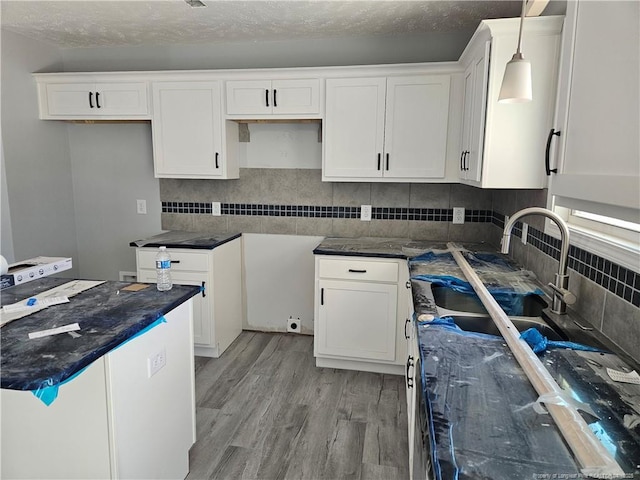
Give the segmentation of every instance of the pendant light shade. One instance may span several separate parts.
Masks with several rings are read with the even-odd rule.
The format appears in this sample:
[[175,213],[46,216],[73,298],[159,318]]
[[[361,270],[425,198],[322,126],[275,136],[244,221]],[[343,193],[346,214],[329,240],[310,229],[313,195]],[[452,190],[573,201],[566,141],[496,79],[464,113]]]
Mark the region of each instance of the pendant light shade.
[[511,60],[507,63],[499,96],[498,101],[502,103],[522,103],[532,101],[532,95],[531,64],[523,58],[522,53],[516,53]]
[[522,12],[521,16],[517,50],[506,66],[502,84],[498,99],[499,103],[520,103],[532,101],[532,89],[531,64],[524,59],[520,50],[521,46],[522,34],[524,20],[526,7],[526,0],[523,0]]

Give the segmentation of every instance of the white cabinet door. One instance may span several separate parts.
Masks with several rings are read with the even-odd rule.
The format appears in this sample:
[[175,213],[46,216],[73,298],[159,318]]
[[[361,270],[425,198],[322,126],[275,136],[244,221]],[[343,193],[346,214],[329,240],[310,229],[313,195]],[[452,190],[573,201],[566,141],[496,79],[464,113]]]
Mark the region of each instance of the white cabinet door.
[[226,81],[226,87],[227,109],[227,114],[268,114],[272,112],[271,87],[271,80],[244,80],[242,81]]
[[320,298],[318,328],[317,354],[354,358],[355,359],[393,361],[395,357],[396,331],[397,284],[390,284],[329,280],[319,280]]
[[291,80],[273,80],[272,85],[272,90],[273,108],[272,113],[277,114],[320,114],[320,81],[317,79],[293,79]]
[[[555,159],[550,166],[558,168],[558,175],[551,175],[551,193],[574,200],[633,209],[628,220],[637,222],[637,212],[640,207],[640,144],[637,139],[640,128],[640,26],[640,2],[606,2],[568,1],[565,29],[563,33],[562,58],[555,125],[555,129],[560,131],[560,136],[553,138]],[[608,214],[606,210],[596,213]],[[591,204],[586,209],[593,211]]]
[[[213,321],[211,307],[210,303],[206,297],[211,293],[207,289],[207,275],[172,270],[171,275],[173,283],[179,285],[193,285],[206,288],[204,292],[192,297],[193,307],[193,326],[194,344],[210,346],[212,341],[211,334],[211,325]],[[155,270],[138,270],[138,281],[145,283],[156,283],[157,279]]]
[[326,108],[324,130],[324,155],[323,176],[327,178],[338,177],[373,178],[382,177],[382,156],[384,144],[386,77],[366,78],[330,79],[326,80]]
[[248,80],[226,81],[227,112],[229,115],[292,114],[319,114],[320,108],[320,81],[316,79],[293,79],[289,80]]
[[448,120],[450,79],[449,75],[427,76],[392,77],[387,79],[385,136],[384,145],[384,177],[412,179],[416,177],[423,178],[442,178],[445,172]]
[[133,82],[129,83],[51,83],[46,85],[46,103],[49,116],[71,117],[77,119],[99,117],[108,117],[125,119],[130,116],[143,116],[148,115],[147,82]]
[[486,42],[483,48],[477,49],[477,55],[472,58],[464,73],[464,92],[462,138],[462,150],[460,158],[460,178],[464,180],[471,180],[477,182],[481,181],[486,102],[488,74],[487,70],[490,42]]
[[219,82],[156,82],[152,84],[153,96],[153,109],[152,126],[155,177],[194,178],[237,178],[237,166],[229,164],[233,159],[225,157],[222,141],[223,135],[223,125]]

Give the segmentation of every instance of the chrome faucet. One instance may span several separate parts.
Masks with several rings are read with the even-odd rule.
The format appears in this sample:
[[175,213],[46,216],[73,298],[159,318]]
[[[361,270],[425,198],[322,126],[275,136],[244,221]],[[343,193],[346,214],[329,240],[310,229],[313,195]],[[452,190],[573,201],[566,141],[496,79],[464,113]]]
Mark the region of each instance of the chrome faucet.
[[549,283],[548,285],[553,291],[553,302],[551,312],[558,314],[566,314],[566,306],[575,303],[577,297],[568,290],[568,282],[567,267],[569,248],[569,231],[567,226],[563,219],[553,212],[544,208],[536,207],[530,207],[519,211],[513,214],[505,225],[501,245],[502,243],[501,253],[508,254],[509,250],[511,234],[514,225],[522,217],[530,215],[540,215],[549,218],[558,226],[561,236],[561,247],[558,273],[555,276],[555,283]]

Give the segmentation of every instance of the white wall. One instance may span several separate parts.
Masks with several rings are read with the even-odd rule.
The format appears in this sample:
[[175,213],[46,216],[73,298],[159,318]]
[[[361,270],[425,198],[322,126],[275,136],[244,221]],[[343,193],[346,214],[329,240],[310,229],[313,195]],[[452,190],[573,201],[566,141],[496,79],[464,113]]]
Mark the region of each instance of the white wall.
[[74,268],[68,275],[73,275],[77,259],[76,227],[74,215],[73,190],[66,125],[58,122],[44,122],[38,119],[36,85],[30,73],[42,70],[62,70],[62,58],[59,50],[48,45],[2,30],[1,74],[2,96],[1,106],[2,142],[4,156],[3,187],[6,180],[6,191],[2,195],[3,204],[7,203],[11,212],[3,210],[3,242],[6,225],[12,235],[13,253],[9,252],[11,245],[7,242],[9,260],[19,261],[39,255],[60,256],[69,256],[73,258]]
[[[161,209],[158,179],[154,179],[150,122],[137,123],[97,124],[71,124],[67,126],[71,159],[77,234],[79,272],[82,278],[118,280],[120,271],[136,272],[135,249],[129,246],[129,242],[154,235],[161,232],[160,218]],[[147,203],[147,215],[136,214],[136,199],[144,199]]]
[[287,331],[287,320],[290,316],[300,319],[302,333],[313,334],[314,296],[314,257],[312,251],[321,242],[323,237],[286,235],[243,234],[246,312],[244,329],[267,331]]
[[251,68],[299,67],[314,66],[384,64],[391,63],[412,63],[428,61],[451,61],[457,59],[473,33],[473,29],[467,32],[457,33],[448,32],[419,35],[406,35],[382,37],[348,37],[348,31],[343,38],[255,42],[234,42],[218,44],[84,48],[67,49],[63,52],[65,71],[108,71],[131,70]]

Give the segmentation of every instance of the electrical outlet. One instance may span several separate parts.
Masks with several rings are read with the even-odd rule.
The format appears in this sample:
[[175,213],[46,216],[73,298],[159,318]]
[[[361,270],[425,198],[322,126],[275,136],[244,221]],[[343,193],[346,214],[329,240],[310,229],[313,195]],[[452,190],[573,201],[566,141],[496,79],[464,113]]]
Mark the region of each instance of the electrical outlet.
[[142,199],[138,199],[136,200],[137,208],[137,213],[140,214],[147,214],[147,209],[146,200]]
[[464,224],[465,218],[465,208],[463,207],[454,207],[453,210],[453,218],[452,223],[455,224]]
[[296,318],[290,316],[287,321],[287,330],[288,332],[301,333],[301,324],[300,319],[296,317]]
[[527,223],[523,223],[522,226],[522,235],[521,240],[522,244],[526,245],[527,243],[528,228],[528,224]]
[[361,214],[360,219],[363,221],[371,221],[372,208],[371,205],[361,205]]
[[147,360],[148,372],[148,377],[150,378],[154,375],[166,365],[166,351],[164,347],[160,351],[155,354],[150,356]]
[[212,202],[212,215],[215,216],[221,216],[221,202]]

